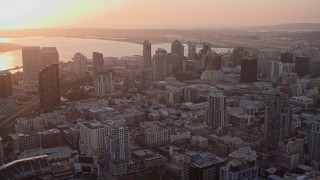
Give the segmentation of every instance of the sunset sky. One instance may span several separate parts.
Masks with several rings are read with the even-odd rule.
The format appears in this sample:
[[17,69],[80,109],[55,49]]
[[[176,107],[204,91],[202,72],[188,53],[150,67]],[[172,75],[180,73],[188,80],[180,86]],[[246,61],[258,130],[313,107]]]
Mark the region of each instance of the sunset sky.
[[320,0],[0,0],[0,28],[4,29],[17,28],[29,28],[72,27],[99,28],[192,28],[197,27],[201,28],[226,26],[229,27],[263,25],[268,25],[286,23],[320,23]]

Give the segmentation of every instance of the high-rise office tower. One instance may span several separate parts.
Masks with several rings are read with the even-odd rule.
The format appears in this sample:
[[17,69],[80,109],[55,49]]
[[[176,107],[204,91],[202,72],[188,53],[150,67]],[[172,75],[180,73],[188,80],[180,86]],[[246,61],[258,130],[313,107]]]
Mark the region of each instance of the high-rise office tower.
[[59,75],[59,68],[58,64],[52,64],[52,65],[44,67],[39,73],[39,84],[40,104],[40,108],[45,112],[50,112],[54,110],[54,107],[59,105],[60,103],[60,96]]
[[299,77],[304,76],[310,74],[309,72],[309,68],[310,58],[308,57],[301,56],[297,56],[295,59],[295,71]]
[[140,85],[141,83],[141,89],[145,90],[150,88],[152,84],[153,80],[153,72],[152,68],[144,68],[143,70],[142,68],[141,75],[141,80]]
[[59,54],[56,48],[57,47],[43,47],[42,46],[40,55],[42,67],[43,68],[48,65],[54,64],[58,64],[59,62]]
[[124,83],[125,89],[129,92],[133,92],[138,90],[137,87],[136,78],[136,74],[134,70],[135,69],[126,69],[124,72]]
[[102,53],[94,52],[93,53],[92,57],[93,63],[93,75],[97,75],[102,72],[103,72],[104,68],[104,62],[103,55]]
[[269,61],[265,64],[267,65],[266,70],[266,75],[267,79],[271,81],[272,83],[274,80],[275,79],[283,74],[283,64],[282,62],[274,61]]
[[143,59],[144,67],[151,67],[152,63],[151,65],[152,62],[151,61],[151,44],[149,40],[145,40],[143,43]]
[[194,42],[188,41],[188,59],[194,59],[196,52],[196,44]]
[[294,58],[293,53],[287,52],[285,53],[281,53],[280,57],[280,61],[283,63],[293,63],[294,61],[293,62]]
[[11,95],[12,95],[12,83],[11,74],[8,70],[7,72],[0,72],[0,98],[5,98]]
[[310,133],[309,136],[310,140],[309,145],[309,158],[311,166],[315,169],[319,169],[320,167],[320,122],[319,120],[314,122],[313,122],[311,126],[311,130],[308,132]]
[[209,105],[207,111],[207,121],[206,119],[207,124],[213,127],[213,128],[224,127],[226,123],[225,121],[226,105],[226,96],[225,96],[221,93],[210,93],[207,98],[208,98],[208,101]]
[[184,58],[184,48],[183,44],[178,40],[175,40],[172,44],[171,49],[171,53],[173,54],[177,54],[178,56],[178,70],[181,70],[182,69],[182,65]]
[[82,54],[78,52],[78,53],[75,54],[73,60],[73,69],[76,76],[77,77],[84,77],[86,73],[86,67],[85,63],[86,57]]
[[114,83],[112,75],[112,73],[108,73],[103,75],[103,74],[96,76],[95,77],[94,82],[95,90],[95,94],[98,95],[105,95],[106,93],[110,93],[114,91]]
[[165,79],[168,75],[168,56],[167,52],[163,49],[159,48],[156,52],[157,53],[153,56],[153,60],[154,80],[157,81],[161,81]]
[[42,67],[41,63],[40,52],[41,50],[39,46],[31,47],[23,47],[22,49],[22,53],[23,71],[23,79],[26,80],[38,80],[39,76],[38,75]]
[[234,49],[231,56],[231,60],[234,65],[239,65],[241,64],[241,60],[246,58],[249,54],[249,50],[248,52],[247,48],[243,47],[238,47]]
[[123,175],[127,173],[129,157],[129,129],[123,124],[125,123],[121,121],[119,122],[113,122],[112,124],[108,124],[106,128],[105,134],[106,154],[106,161],[107,167],[109,172],[114,175],[117,176]]
[[275,93],[274,94],[270,94],[266,99],[266,112],[264,125],[265,131],[264,139],[267,144],[265,144],[269,146],[272,148],[276,148],[278,141],[288,137],[290,136],[292,119],[292,108],[288,106],[288,99],[285,94]]
[[241,76],[240,81],[244,83],[251,83],[256,81],[257,79],[257,74],[258,62],[258,58],[256,57],[248,57],[250,58],[243,59],[241,62]]

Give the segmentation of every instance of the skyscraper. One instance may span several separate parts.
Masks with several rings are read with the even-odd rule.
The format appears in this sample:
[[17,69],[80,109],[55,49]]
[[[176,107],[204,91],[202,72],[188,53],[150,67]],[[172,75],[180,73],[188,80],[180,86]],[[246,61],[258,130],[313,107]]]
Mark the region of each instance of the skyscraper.
[[163,49],[159,48],[156,52],[156,53],[153,57],[153,58],[154,80],[157,81],[161,81],[165,79],[168,75],[168,56],[167,52]]
[[194,59],[194,57],[196,53],[196,44],[194,42],[188,41],[188,59],[192,59],[190,60]]
[[152,86],[153,76],[153,72],[152,68],[144,68],[143,70],[142,68],[141,75],[141,80],[140,85],[141,83],[141,89],[145,90],[150,88],[151,84]]
[[183,44],[178,40],[175,40],[172,44],[171,49],[171,53],[173,54],[177,54],[178,56],[178,70],[181,70],[182,69],[182,65],[184,58],[184,48]]
[[310,138],[310,140],[309,147],[310,145],[309,152],[310,163],[313,168],[318,169],[320,168],[320,121],[316,121],[312,123],[310,132],[309,136]]
[[59,54],[56,48],[57,47],[43,47],[42,46],[40,55],[42,68],[48,65],[54,64],[58,64],[59,62]]
[[226,105],[226,96],[225,96],[221,93],[210,93],[208,96],[208,101],[209,105],[207,111],[207,124],[213,127],[213,128],[224,127],[226,123],[225,121]]
[[125,89],[129,92],[133,92],[138,90],[137,87],[136,78],[135,80],[136,76],[134,69],[125,69],[124,74],[124,83]]
[[309,68],[310,58],[308,57],[301,56],[297,56],[295,60],[295,71],[299,77],[304,76],[310,74],[309,72]]
[[288,52],[284,53],[281,53],[280,57],[280,61],[283,63],[293,63],[294,57],[292,53]]
[[151,44],[149,40],[145,40],[143,43],[143,57],[144,67],[150,67],[151,65]]
[[264,139],[267,144],[265,145],[269,145],[272,148],[276,148],[278,141],[283,139],[289,137],[291,129],[292,117],[292,108],[288,106],[288,100],[285,94],[275,93],[274,94],[270,94],[266,99],[265,105],[266,103],[265,124],[264,122],[265,132]]
[[93,75],[97,75],[102,72],[103,72],[104,68],[104,62],[103,55],[102,53],[94,52],[93,53],[92,57],[93,63]]
[[23,47],[22,49],[22,53],[23,71],[23,79],[26,80],[38,80],[39,76],[38,75],[42,67],[41,63],[40,52],[41,51],[39,46],[31,47]]
[[257,79],[257,74],[258,62],[258,58],[256,57],[248,57],[250,58],[243,59],[241,62],[241,76],[240,81],[244,83],[251,83],[256,81]]
[[104,75],[102,74],[97,76],[96,75],[94,80],[95,94],[98,95],[105,95],[107,93],[113,92],[114,90],[114,83],[112,75],[112,73],[108,73]]
[[86,67],[85,63],[86,57],[82,54],[78,52],[78,53],[75,54],[73,60],[73,69],[76,76],[77,77],[84,77],[86,72]]
[[117,176],[123,175],[127,173],[129,157],[129,131],[128,127],[126,127],[122,121],[118,121],[107,125],[105,133],[106,151],[106,161],[107,167],[109,172],[114,175]]
[[11,95],[12,95],[12,85],[11,74],[8,70],[8,72],[0,72],[0,98],[5,98]]
[[49,66],[47,66],[40,71],[39,76],[39,84],[40,104],[40,108],[45,112],[50,112],[54,110],[54,107],[59,105],[60,103],[60,96],[59,75],[59,68],[58,64],[53,64]]

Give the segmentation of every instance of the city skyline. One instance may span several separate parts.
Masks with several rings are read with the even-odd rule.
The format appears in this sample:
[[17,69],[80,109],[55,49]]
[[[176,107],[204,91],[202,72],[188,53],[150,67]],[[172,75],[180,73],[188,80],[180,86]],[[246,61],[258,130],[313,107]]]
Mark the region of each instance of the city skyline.
[[70,0],[66,2],[61,0],[56,1],[48,0],[44,1],[38,0],[23,1],[19,0],[0,0],[0,29],[42,28],[112,28],[135,29],[145,28],[149,29],[162,28],[202,28],[225,27],[242,27],[294,23],[320,23],[320,14],[317,9],[320,5],[320,1],[312,0],[305,1],[297,0],[283,0],[279,1],[271,0],[262,0],[258,1],[252,0],[229,0],[225,1],[219,0],[203,0],[197,1],[191,0],[183,1],[179,0],[163,1],[155,0],[151,1],[141,0],[127,0],[107,1],[97,0],[91,1],[77,0]]

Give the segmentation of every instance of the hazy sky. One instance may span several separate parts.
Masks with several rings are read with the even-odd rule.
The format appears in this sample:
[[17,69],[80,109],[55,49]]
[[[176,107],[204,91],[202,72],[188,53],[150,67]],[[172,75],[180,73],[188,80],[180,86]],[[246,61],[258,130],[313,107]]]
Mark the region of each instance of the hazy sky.
[[54,27],[119,28],[180,28],[209,27],[226,26],[230,27],[260,25],[267,25],[285,23],[298,23],[302,22],[309,23],[320,23],[320,0],[0,0],[0,28],[33,28]]

